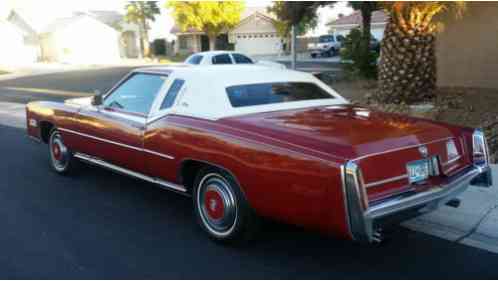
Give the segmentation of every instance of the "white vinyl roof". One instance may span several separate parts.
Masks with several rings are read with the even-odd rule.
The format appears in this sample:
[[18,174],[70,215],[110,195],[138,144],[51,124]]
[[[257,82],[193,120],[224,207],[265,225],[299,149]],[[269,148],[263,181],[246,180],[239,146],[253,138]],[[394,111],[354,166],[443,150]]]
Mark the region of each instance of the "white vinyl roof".
[[[309,73],[247,64],[248,65],[220,65],[200,67],[191,67],[179,66],[151,68],[136,71],[167,73],[170,81],[176,79],[182,79],[186,82],[171,111],[177,114],[209,119],[216,119],[233,116],[256,113],[319,106],[344,104],[349,102],[331,88]],[[303,82],[314,83],[331,95],[331,99],[326,99],[290,102],[233,108],[229,100],[226,88],[232,86],[249,84],[268,83],[274,82]]]

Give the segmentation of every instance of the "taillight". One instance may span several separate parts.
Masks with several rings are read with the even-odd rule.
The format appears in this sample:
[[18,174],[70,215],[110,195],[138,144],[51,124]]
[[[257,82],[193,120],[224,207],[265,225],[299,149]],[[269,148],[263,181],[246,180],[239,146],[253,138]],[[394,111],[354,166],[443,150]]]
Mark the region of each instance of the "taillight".
[[489,153],[487,144],[485,136],[483,131],[479,129],[476,129],[473,134],[473,162],[475,165],[482,166],[488,166],[489,162]]
[[355,164],[350,162],[345,166],[344,177],[345,185],[349,192],[353,193],[359,202],[362,209],[364,210],[368,209],[369,204],[368,203],[368,199],[364,185],[363,178],[360,168]]

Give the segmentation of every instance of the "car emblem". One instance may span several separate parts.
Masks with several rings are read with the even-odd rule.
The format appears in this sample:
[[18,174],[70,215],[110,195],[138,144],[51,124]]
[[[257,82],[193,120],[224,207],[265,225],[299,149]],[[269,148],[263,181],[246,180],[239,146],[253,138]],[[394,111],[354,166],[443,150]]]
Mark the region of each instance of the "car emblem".
[[210,201],[210,210],[214,212],[215,211],[216,211],[217,204],[216,200],[212,199]]
[[428,150],[426,146],[420,146],[418,149],[422,156],[422,157],[427,158],[428,156]]

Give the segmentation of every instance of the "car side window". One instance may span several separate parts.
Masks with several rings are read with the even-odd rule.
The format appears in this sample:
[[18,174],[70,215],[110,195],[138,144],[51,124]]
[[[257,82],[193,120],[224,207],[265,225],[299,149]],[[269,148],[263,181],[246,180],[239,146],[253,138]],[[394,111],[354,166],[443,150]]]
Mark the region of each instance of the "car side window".
[[203,56],[201,55],[195,55],[191,57],[187,60],[188,65],[189,64],[196,65],[200,64],[201,60],[202,62]]
[[219,55],[213,56],[212,60],[212,64],[232,64],[232,61],[229,55],[227,54],[223,54]]
[[148,114],[156,97],[163,85],[167,77],[162,75],[146,74],[142,73],[138,73],[133,75],[129,78],[104,99],[103,104],[104,108],[114,109],[144,115]]
[[184,80],[180,79],[175,79],[171,86],[170,87],[161,105],[160,110],[168,109],[168,108],[172,107],[177,97],[185,82]]
[[248,57],[241,54],[233,53],[235,54],[232,54],[233,59],[234,59],[236,64],[253,64],[253,61],[249,58]]

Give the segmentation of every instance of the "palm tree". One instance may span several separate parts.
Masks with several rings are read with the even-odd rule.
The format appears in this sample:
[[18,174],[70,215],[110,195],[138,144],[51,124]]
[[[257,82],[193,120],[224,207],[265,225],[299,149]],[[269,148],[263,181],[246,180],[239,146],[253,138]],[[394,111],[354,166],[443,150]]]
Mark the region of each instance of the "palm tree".
[[129,1],[126,5],[126,10],[125,21],[135,23],[139,25],[140,39],[140,44],[141,56],[145,57],[149,56],[149,39],[148,32],[149,28],[148,21],[155,21],[155,15],[160,14],[160,10],[157,1]]
[[454,2],[434,1],[427,2],[405,1],[398,1],[385,4],[390,17],[384,33],[384,38],[381,45],[381,57],[379,65],[379,98],[381,102],[399,103],[403,102],[410,103],[422,101],[433,97],[436,83],[435,34],[441,30],[441,23],[434,17],[445,12],[451,12],[460,17],[465,9],[465,3],[461,1]]

